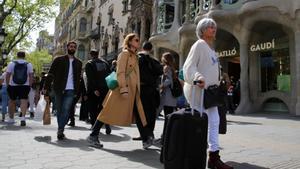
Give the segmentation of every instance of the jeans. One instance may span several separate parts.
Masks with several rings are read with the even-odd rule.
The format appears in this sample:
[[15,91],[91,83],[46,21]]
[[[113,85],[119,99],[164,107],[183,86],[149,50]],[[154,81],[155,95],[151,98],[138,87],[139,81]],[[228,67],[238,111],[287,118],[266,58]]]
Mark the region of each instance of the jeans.
[[59,131],[63,131],[66,124],[67,124],[69,117],[69,113],[71,109],[72,104],[74,99],[74,90],[66,90],[62,93],[55,93],[55,99],[56,103],[55,104],[57,112],[57,117],[58,129]]
[[4,85],[3,84],[1,91],[2,89],[2,114],[6,114],[8,109],[8,98],[7,87]]
[[207,109],[206,109],[205,113],[207,114],[208,118],[208,139],[209,151],[210,151],[214,152],[219,150],[219,125],[220,121],[218,112],[218,108],[216,107],[212,107]]

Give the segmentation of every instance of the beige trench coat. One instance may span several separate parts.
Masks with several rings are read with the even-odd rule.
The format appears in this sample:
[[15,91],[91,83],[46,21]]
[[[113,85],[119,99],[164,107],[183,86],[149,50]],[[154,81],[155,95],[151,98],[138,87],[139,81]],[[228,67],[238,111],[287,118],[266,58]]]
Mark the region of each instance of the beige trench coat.
[[[141,101],[140,96],[140,78],[138,62],[136,54],[133,53],[127,50],[123,50],[119,55],[117,61],[117,71],[116,69],[118,84],[119,86],[115,89],[109,91],[103,103],[103,108],[99,115],[97,119],[107,124],[122,126],[128,126],[135,122],[135,117],[133,111],[134,101],[136,101],[136,104],[141,121],[144,126],[147,124],[145,115]],[[128,98],[125,98],[120,94],[124,92],[128,92]]]

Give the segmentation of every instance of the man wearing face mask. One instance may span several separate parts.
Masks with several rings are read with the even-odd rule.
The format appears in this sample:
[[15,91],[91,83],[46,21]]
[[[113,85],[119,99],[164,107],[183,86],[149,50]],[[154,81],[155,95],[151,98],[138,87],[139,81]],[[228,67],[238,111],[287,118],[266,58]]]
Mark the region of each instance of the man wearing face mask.
[[[45,82],[44,87],[44,92],[46,96],[47,96],[52,84],[52,88],[55,96],[56,104],[58,129],[57,136],[58,140],[61,140],[65,138],[64,131],[65,126],[68,121],[70,109],[74,98],[75,98],[79,91],[81,74],[82,67],[82,63],[79,59],[74,56],[77,46],[76,42],[70,41],[67,45],[67,55],[60,56],[55,58],[52,63]],[[46,100],[48,97],[45,97]]]

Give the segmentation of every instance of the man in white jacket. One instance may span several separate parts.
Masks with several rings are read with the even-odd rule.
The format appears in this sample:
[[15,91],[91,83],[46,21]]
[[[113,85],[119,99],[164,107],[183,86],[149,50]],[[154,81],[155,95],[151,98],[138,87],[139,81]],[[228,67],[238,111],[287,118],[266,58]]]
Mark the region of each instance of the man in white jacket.
[[[201,100],[200,99],[200,89],[206,88],[212,85],[219,85],[219,62],[216,53],[213,49],[213,43],[215,39],[216,34],[217,26],[214,20],[209,18],[204,18],[197,23],[196,34],[198,39],[191,48],[187,58],[184,64],[183,69],[185,82],[184,89],[184,93],[188,101],[193,108],[199,111],[201,110],[200,105]],[[218,110],[217,106],[206,109],[204,110],[208,117],[208,137],[209,151],[208,168],[219,169],[233,169],[233,167],[229,166],[221,161],[219,154],[219,117]],[[196,100],[192,102],[191,97],[192,87],[193,81],[198,81],[196,90]]]

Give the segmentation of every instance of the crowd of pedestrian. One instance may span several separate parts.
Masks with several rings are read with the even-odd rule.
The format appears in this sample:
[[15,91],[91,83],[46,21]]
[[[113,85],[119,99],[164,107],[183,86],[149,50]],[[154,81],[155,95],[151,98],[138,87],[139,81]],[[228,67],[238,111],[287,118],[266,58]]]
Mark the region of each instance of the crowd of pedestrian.
[[[142,148],[147,149],[155,143],[154,133],[157,116],[163,110],[165,117],[171,114],[179,108],[185,108],[191,101],[191,81],[198,81],[199,90],[213,84],[218,84],[220,80],[218,59],[212,46],[216,31],[216,23],[211,19],[204,19],[199,22],[196,32],[198,39],[192,47],[182,70],[176,70],[175,59],[171,52],[166,52],[162,54],[160,61],[156,60],[152,55],[152,44],[146,41],[142,44],[142,48],[140,52],[140,40],[138,34],[130,33],[125,37],[122,50],[118,57],[110,63],[99,55],[99,51],[95,49],[90,49],[90,58],[85,65],[75,56],[77,48],[77,43],[73,41],[67,43],[67,53],[54,59],[48,72],[43,72],[40,77],[34,75],[33,65],[25,60],[25,52],[17,52],[17,59],[8,64],[7,68],[3,70],[1,77],[2,89],[2,120],[10,124],[15,123],[14,116],[20,106],[20,126],[26,126],[25,112],[29,112],[29,117],[34,119],[35,108],[41,95],[45,95],[45,100],[52,103],[52,113],[57,117],[57,140],[65,140],[65,125],[75,127],[75,111],[77,103],[81,102],[79,119],[91,124],[91,133],[86,137],[90,145],[99,148],[103,147],[99,139],[100,128],[105,125],[106,135],[112,132],[110,125],[125,126],[136,125],[140,135],[132,140],[141,140]],[[209,165],[219,169],[228,167],[220,159],[219,153],[220,147],[218,138],[220,121],[217,106],[205,110],[208,116],[209,124],[208,144],[209,148]],[[234,86],[227,73],[223,72],[221,78],[225,85],[227,96],[225,100],[226,112],[233,113],[236,106],[233,101]],[[115,71],[118,85],[115,89],[109,89],[106,83],[106,76]],[[178,96],[174,95],[173,91],[177,78],[184,89],[184,95]],[[190,105],[199,108],[200,98],[197,94],[197,105]],[[6,121],[7,112],[9,116]]]

